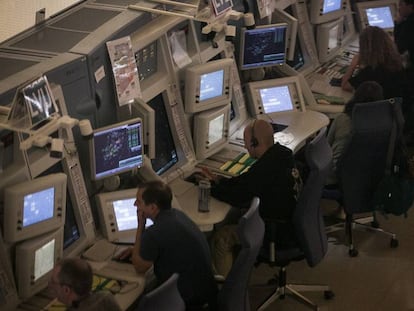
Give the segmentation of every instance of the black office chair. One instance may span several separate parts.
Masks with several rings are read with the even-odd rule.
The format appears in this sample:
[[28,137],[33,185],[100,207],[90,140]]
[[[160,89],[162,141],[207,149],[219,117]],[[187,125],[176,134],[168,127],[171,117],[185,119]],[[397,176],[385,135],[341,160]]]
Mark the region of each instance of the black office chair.
[[[276,278],[278,282],[277,287],[274,292],[258,309],[260,311],[266,309],[271,303],[277,299],[285,297],[285,294],[289,293],[311,307],[318,309],[317,305],[298,292],[301,291],[323,291],[326,299],[332,298],[334,294],[327,285],[308,285],[286,284],[287,277],[286,268],[290,262],[305,259],[310,267],[317,265],[324,257],[327,251],[327,239],[320,203],[322,191],[328,174],[330,170],[332,161],[332,151],[326,139],[326,128],[323,128],[311,142],[306,146],[305,153],[306,161],[309,168],[309,173],[298,199],[297,205],[293,217],[293,224],[297,238],[297,246],[287,249],[278,249],[274,242],[270,242],[269,249],[270,255],[268,259],[270,266],[279,266],[279,272]],[[274,223],[266,221],[266,225],[272,226]]]
[[259,214],[258,206],[260,202],[259,198],[255,197],[252,201],[249,209],[240,219],[237,230],[241,244],[241,248],[233,264],[231,269],[218,294],[218,311],[250,311],[250,305],[248,291],[248,284],[252,270],[256,261],[257,256],[262,245],[264,233],[264,224]]
[[[379,226],[373,204],[373,195],[386,170],[387,152],[389,148],[393,151],[401,133],[398,129],[403,129],[403,119],[400,108],[401,98],[392,99],[368,103],[356,104],[352,113],[352,125],[353,131],[349,142],[338,162],[337,171],[339,185],[338,189],[324,189],[324,197],[328,199],[335,199],[344,209],[346,215],[344,224],[333,225],[327,228],[328,233],[345,228],[349,249],[349,255],[354,258],[359,253],[355,247],[352,232],[354,228],[360,227],[384,234],[391,237],[390,247],[394,248],[398,246],[396,234],[382,230]],[[356,218],[357,214],[368,213],[368,217]]]
[[185,304],[178,290],[177,285],[177,281],[179,277],[178,273],[173,273],[171,277],[155,289],[144,296],[142,298],[140,302],[136,311],[185,311]]

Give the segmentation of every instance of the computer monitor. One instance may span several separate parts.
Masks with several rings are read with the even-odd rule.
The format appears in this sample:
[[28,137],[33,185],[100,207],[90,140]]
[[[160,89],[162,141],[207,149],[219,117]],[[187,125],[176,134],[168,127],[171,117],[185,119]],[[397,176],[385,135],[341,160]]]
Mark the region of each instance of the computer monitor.
[[232,67],[234,60],[230,58],[210,61],[209,62],[192,66],[185,69],[185,111],[191,113],[202,111],[227,104],[230,102],[232,93],[231,89],[232,79]]
[[95,224],[93,220],[92,212],[88,195],[83,177],[81,165],[76,155],[73,155],[58,162],[42,173],[40,176],[45,176],[58,173],[64,173],[67,177],[66,208],[65,219],[63,229],[63,253],[65,257],[70,257],[77,256],[85,250],[95,239]]
[[230,113],[230,105],[224,106],[199,113],[194,116],[194,126],[193,137],[197,159],[202,160],[212,155],[220,150],[228,143],[229,137]]
[[[98,211],[100,219],[100,227],[103,234],[110,242],[121,243],[134,243],[135,241],[136,231],[138,227],[137,216],[137,208],[134,204],[136,200],[137,188],[97,194],[98,207]],[[146,222],[146,228],[154,223],[148,218]]]
[[166,172],[179,162],[179,157],[172,131],[171,130],[169,119],[164,100],[163,94],[161,93],[156,96],[147,103],[155,112],[155,124],[157,131],[156,136],[155,151],[156,149],[155,157],[151,160],[152,168],[159,176]]
[[90,141],[90,165],[92,174],[91,179],[97,180],[116,175],[139,168],[142,164],[143,158],[143,125],[140,118],[135,118],[130,120],[124,121],[94,130],[93,135]]
[[287,24],[288,25],[286,37],[287,37],[287,45],[286,60],[293,60],[295,55],[295,47],[298,28],[298,19],[293,16],[287,12],[283,10],[277,8],[273,11],[272,16],[272,21],[280,23],[282,22]]
[[248,83],[249,108],[253,116],[257,116],[262,114],[266,114],[272,117],[272,115],[286,113],[294,111],[301,111],[304,106],[304,101],[298,77],[293,76],[283,78],[266,80],[253,82]]
[[347,5],[347,0],[315,0],[310,2],[310,9],[309,7],[310,20],[312,24],[319,24],[328,22],[339,18],[345,14]]
[[357,15],[359,19],[360,31],[367,26],[376,26],[381,28],[388,32],[392,32],[394,28],[394,20],[396,19],[398,12],[398,0],[379,0],[375,1],[356,2],[357,11]]
[[62,173],[58,173],[36,178],[32,180],[10,186],[4,189],[4,212],[3,219],[4,237],[5,241],[13,243],[43,234],[64,225],[65,219],[67,176]]
[[343,17],[339,18],[339,19],[326,23],[318,25],[316,30],[317,34],[317,46],[319,59],[321,63],[327,62],[335,56],[336,56],[341,48],[342,44],[343,30]]
[[32,296],[43,289],[46,288],[55,264],[62,258],[62,248],[63,233],[61,228],[57,230],[22,242],[16,245],[16,260],[16,275],[18,294],[21,299],[25,299]]
[[278,65],[285,63],[286,58],[287,38],[287,29],[288,25],[284,23],[279,24],[275,24],[259,26],[255,28],[251,29],[242,28],[240,40],[240,61],[239,65],[241,70],[253,69]]

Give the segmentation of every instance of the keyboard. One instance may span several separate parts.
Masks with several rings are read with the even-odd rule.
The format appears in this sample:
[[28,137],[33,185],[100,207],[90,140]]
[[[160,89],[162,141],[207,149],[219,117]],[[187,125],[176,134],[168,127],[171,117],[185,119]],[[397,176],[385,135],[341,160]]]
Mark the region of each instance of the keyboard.
[[117,250],[118,246],[112,243],[111,243],[105,239],[101,239],[94,244],[81,255],[86,259],[93,261],[104,261],[111,260]]
[[142,276],[137,274],[135,267],[131,264],[127,263],[123,263],[110,260],[102,267],[96,267],[96,268],[92,265],[93,272],[98,275],[111,279],[115,280],[131,282],[137,283],[142,282]]

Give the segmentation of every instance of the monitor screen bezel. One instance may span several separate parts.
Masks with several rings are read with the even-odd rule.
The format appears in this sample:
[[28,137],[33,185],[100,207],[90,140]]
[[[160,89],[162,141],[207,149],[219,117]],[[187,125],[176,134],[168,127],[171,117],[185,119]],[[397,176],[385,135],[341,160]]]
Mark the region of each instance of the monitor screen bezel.
[[[239,61],[239,66],[240,70],[248,70],[253,69],[270,67],[279,65],[283,65],[286,61],[287,43],[287,37],[288,23],[273,23],[275,24],[262,25],[254,27],[256,28],[248,29],[244,27],[241,30],[240,38]],[[246,65],[245,62],[245,58],[246,34],[255,32],[260,31],[269,30],[272,29],[284,29],[284,42],[283,61],[278,60],[272,61],[268,61],[258,62]]]
[[325,3],[325,2],[330,0],[316,0],[314,1],[310,1],[310,22],[313,24],[320,24],[332,21],[337,19],[345,15],[346,14],[346,10],[348,5],[347,0],[338,0],[341,4],[339,8],[335,10],[324,13],[323,14]]
[[[382,7],[389,7],[392,15],[393,20],[395,20],[398,14],[398,1],[394,0],[378,0],[374,1],[371,1],[357,2],[356,5],[359,21],[359,23],[360,31],[370,25],[369,24],[367,13],[367,9],[377,8]],[[390,28],[381,28],[388,32],[392,32],[394,28],[394,26]]]
[[[196,157],[199,160],[203,160],[207,158],[217,152],[223,148],[228,144],[229,140],[230,116],[230,103],[228,105],[199,113],[194,116],[194,128],[193,135]],[[222,137],[213,143],[209,143],[209,130],[210,122],[219,116],[224,115],[223,123]]]
[[[298,76],[292,76],[281,78],[273,79],[251,82],[247,84],[247,88],[249,100],[249,109],[251,114],[254,117],[265,114],[270,116],[281,115],[303,110],[305,104]],[[289,110],[278,112],[268,113],[270,114],[265,113],[264,106],[260,94],[260,90],[262,89],[281,86],[285,86],[285,85],[289,87],[289,91],[293,107]],[[297,98],[294,97],[295,94]]]
[[[193,113],[202,111],[227,104],[232,100],[232,71],[234,60],[230,58],[225,58],[223,59],[213,60],[205,63],[187,67],[185,70],[185,111],[188,113]],[[201,90],[201,82],[202,76],[211,73],[223,70],[222,81],[222,90],[221,95],[215,96],[204,100],[200,100]]]
[[[40,235],[63,226],[65,221],[67,184],[67,176],[63,173],[56,173],[40,177],[10,186],[4,189],[3,231],[4,235],[4,240],[12,243],[16,242]],[[23,227],[24,208],[25,196],[42,191],[50,188],[54,188],[54,204],[52,217],[36,223]]]
[[[144,147],[143,134],[143,124],[141,118],[134,118],[132,119],[116,123],[100,128],[94,130],[92,136],[92,137],[89,141],[89,152],[91,172],[91,179],[95,181],[103,179],[112,176],[118,175],[140,168],[143,164]],[[139,130],[138,132],[141,145],[141,151],[140,155],[141,159],[133,165],[129,165],[122,168],[118,167],[111,170],[108,170],[102,173],[97,174],[96,169],[96,165],[97,157],[96,159],[95,140],[95,136],[114,129],[119,128],[126,127],[133,125],[139,125]]]

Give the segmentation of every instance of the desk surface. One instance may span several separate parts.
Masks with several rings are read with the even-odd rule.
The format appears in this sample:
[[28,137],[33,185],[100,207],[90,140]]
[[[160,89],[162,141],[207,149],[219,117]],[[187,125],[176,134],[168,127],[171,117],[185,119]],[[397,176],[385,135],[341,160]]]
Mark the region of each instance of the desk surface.
[[[279,142],[282,144],[291,149],[295,154],[306,142],[306,140],[321,129],[329,124],[329,119],[325,114],[311,110],[302,112],[298,111],[265,115],[259,115],[258,118],[274,122],[280,124],[288,125],[288,127],[278,133],[282,133],[292,135],[292,138],[287,143]],[[237,145],[239,150],[241,151],[240,147],[244,147],[243,137],[244,127],[253,121],[248,119],[231,137],[231,144]],[[277,141],[277,132],[275,134],[275,141]]]
[[201,231],[206,232],[214,230],[214,225],[223,221],[229,211],[231,206],[210,196],[209,212],[198,212],[198,187],[192,183],[186,181],[182,179],[178,178],[169,184],[180,206],[180,209],[190,217],[199,227]]

